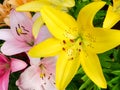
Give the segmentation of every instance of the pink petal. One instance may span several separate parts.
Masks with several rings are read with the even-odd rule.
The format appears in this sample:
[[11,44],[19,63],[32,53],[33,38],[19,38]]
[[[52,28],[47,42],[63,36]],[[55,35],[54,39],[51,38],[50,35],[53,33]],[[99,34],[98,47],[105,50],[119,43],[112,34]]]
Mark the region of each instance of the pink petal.
[[58,56],[54,57],[43,58],[40,63],[41,63],[46,67],[48,68],[46,68],[49,73],[53,73],[55,76],[55,71],[56,65],[57,57]]
[[43,26],[42,26],[36,40],[35,39],[35,44],[37,44],[43,41],[48,38],[52,37],[52,36],[48,30],[48,29],[45,25]]
[[0,54],[0,64],[7,63],[8,63],[8,60],[6,56],[1,53]]
[[6,71],[4,75],[1,77],[0,78],[0,90],[8,90],[8,86],[9,80],[10,70]]
[[23,72],[20,76],[21,77],[17,80],[16,84],[19,88],[21,90],[31,90],[29,89],[34,90],[43,90],[41,86],[40,86],[42,82],[41,83],[40,75],[38,67],[32,66],[30,67]]
[[[32,19],[28,17],[25,13],[21,12],[16,12],[15,10],[11,10],[10,15],[10,24],[13,35],[19,40],[21,41],[25,41],[25,39],[30,39],[31,40],[33,38],[32,33],[32,27],[33,23]],[[22,33],[27,33],[27,35],[19,35],[17,31],[19,29],[23,30],[22,31]],[[30,38],[25,38],[25,37],[29,37]]]
[[40,62],[40,58],[33,58],[28,55],[30,62],[31,65],[34,65],[39,66]]
[[35,90],[56,90],[54,83],[53,85],[52,82],[48,79],[47,75],[46,78],[42,79],[41,77],[40,79],[40,72],[41,74],[40,68],[33,65],[27,69],[21,74],[19,79],[17,80],[16,84],[19,88],[21,90],[30,90],[28,89]]
[[11,71],[14,72],[24,69],[27,65],[24,61],[18,59],[12,58],[11,59]]
[[0,29],[0,39],[3,40],[7,41],[8,40],[12,40],[14,38],[12,34],[10,29]]
[[11,41],[7,41],[2,45],[1,49],[2,53],[4,53],[6,55],[14,55],[19,53],[28,51],[31,47],[32,46],[29,46],[26,42],[22,42],[15,40]]

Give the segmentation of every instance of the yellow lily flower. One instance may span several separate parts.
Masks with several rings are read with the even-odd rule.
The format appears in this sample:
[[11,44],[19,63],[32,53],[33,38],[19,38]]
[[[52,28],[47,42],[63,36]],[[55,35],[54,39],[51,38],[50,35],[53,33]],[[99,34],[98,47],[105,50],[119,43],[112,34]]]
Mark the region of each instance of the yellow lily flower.
[[[63,11],[68,11],[68,8],[73,7],[75,5],[75,1],[73,0],[61,0],[63,1],[59,0],[35,0],[33,1],[32,1],[26,4],[20,6],[15,9],[18,11],[33,11],[37,12],[38,11],[39,12],[41,7],[45,5],[52,6],[55,8],[59,9]],[[33,33],[34,37],[37,37],[39,30],[39,29],[44,23],[41,17],[39,17],[35,22],[33,26]],[[35,25],[37,24],[35,23],[41,23],[39,24]]]
[[106,28],[110,28],[114,26],[120,19],[120,0],[113,0],[113,6],[109,5],[105,19],[103,23],[103,27]]
[[68,10],[67,9],[74,6],[75,5],[75,1],[73,0],[61,0],[63,1],[59,0],[34,0],[26,4],[20,6],[15,10],[22,11],[40,11],[40,8],[45,5],[53,6],[54,7],[58,9],[64,10]]
[[49,30],[53,36],[53,38],[50,38],[33,47],[28,53],[30,56],[35,57],[46,57],[51,56],[58,55],[58,58],[56,68],[56,87],[60,90],[64,90],[76,73],[80,65],[80,64],[87,75],[94,83],[100,87],[105,88],[107,87],[106,81],[103,74],[97,53],[102,53],[119,45],[120,41],[120,31],[102,28],[94,27],[92,23],[94,17],[98,10],[99,11],[105,4],[105,2],[101,1],[97,1],[99,2],[94,2],[85,6],[79,13],[77,21],[71,16],[64,12],[60,11],[48,6],[45,6],[41,8],[42,19],[44,20]]

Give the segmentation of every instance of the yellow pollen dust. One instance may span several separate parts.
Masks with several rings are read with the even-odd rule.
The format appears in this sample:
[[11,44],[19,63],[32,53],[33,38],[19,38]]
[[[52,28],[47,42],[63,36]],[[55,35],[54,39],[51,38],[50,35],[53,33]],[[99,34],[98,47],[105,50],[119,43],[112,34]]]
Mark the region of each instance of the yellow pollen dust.
[[18,34],[22,34],[23,33],[21,28],[17,29]]
[[42,78],[46,76],[44,75],[46,74],[42,73],[40,74],[40,78]]
[[45,73],[43,72],[45,68],[46,70],[46,67],[42,64],[39,65],[41,71],[40,76],[40,78],[44,78],[45,77]]

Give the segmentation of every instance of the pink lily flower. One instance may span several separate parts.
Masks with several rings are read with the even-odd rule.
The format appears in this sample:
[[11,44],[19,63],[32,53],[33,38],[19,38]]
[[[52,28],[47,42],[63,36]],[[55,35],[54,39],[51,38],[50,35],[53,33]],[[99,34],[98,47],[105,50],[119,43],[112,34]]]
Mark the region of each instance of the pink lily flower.
[[40,31],[37,37],[38,38],[34,38],[33,34],[32,33],[32,28],[35,17],[33,19],[28,17],[25,13],[21,12],[16,12],[15,10],[11,10],[10,15],[10,29],[0,29],[0,38],[1,40],[5,40],[5,41],[1,48],[2,53],[4,53],[6,55],[14,55],[22,52],[26,52],[34,45],[49,37],[51,37],[47,28],[44,24],[44,26],[40,28]]
[[9,77],[10,73],[18,71],[23,69],[28,65],[26,63],[21,60],[13,58],[8,58],[2,54],[0,52],[0,90],[8,90]]
[[16,82],[17,87],[18,85],[19,90],[57,90],[55,86],[55,69],[56,61],[56,57],[50,57],[48,58],[44,58],[41,60],[38,58],[31,58],[30,60],[31,66],[26,69],[20,76],[20,77]]

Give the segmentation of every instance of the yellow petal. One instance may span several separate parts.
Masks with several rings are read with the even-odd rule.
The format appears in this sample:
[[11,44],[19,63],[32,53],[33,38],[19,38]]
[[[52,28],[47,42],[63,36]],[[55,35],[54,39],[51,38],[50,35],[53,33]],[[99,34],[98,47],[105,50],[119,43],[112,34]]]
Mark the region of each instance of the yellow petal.
[[85,41],[87,47],[91,48],[94,52],[98,53],[102,53],[111,49],[114,48],[120,44],[120,31],[118,30],[106,29],[100,28],[96,28],[90,32],[83,33],[86,35],[84,35],[85,39],[84,42],[86,39],[86,43]]
[[75,4],[75,0],[47,0],[52,4],[53,4],[54,7],[57,7],[55,8],[63,11],[68,12],[68,6],[69,8],[74,6]]
[[78,35],[78,26],[74,18],[66,13],[55,9],[51,7],[46,6],[42,8],[41,11],[41,12],[43,19],[45,22],[49,30],[52,34],[54,36],[59,39],[64,39],[62,40],[67,39],[75,39]]
[[66,7],[60,6],[56,6],[55,8],[62,11],[67,12],[68,12],[68,8]]
[[45,5],[50,5],[50,3],[46,0],[34,0],[36,1],[32,1],[20,6],[15,9],[18,11],[37,11],[35,12],[40,11],[41,7]]
[[70,58],[66,52],[62,52],[60,55],[60,57],[58,59],[56,69],[56,86],[58,89],[59,90],[64,90],[70,82],[76,73],[80,65],[80,63],[79,56],[75,57],[74,56],[71,60]]
[[64,49],[60,54],[60,55],[57,62],[56,71],[56,85],[58,89],[59,90],[64,90],[69,83],[72,79],[76,73],[80,65],[80,58],[79,60],[80,56],[79,58],[80,54],[80,49],[79,44],[80,40],[78,39],[73,45],[69,47],[69,46],[65,48]]
[[39,16],[35,22],[34,22],[32,31],[35,38],[36,38],[39,32],[41,27],[44,23],[41,16],[40,17]]
[[75,0],[47,0],[50,2],[54,4],[55,5],[57,5],[67,7],[73,7],[75,4]]
[[103,27],[106,28],[110,28],[114,26],[120,19],[120,14],[115,11],[114,11],[112,6],[109,6],[108,11],[107,9],[107,13],[105,19],[103,23]]
[[[120,10],[120,0],[113,0],[113,8],[115,9]],[[117,11],[119,12],[120,12],[120,11]]]
[[57,54],[58,54],[59,51],[62,50],[61,44],[62,45],[59,41],[53,38],[50,38],[44,41],[39,44],[35,45],[33,48],[32,47],[28,53],[31,57],[47,57],[45,56],[49,57],[47,56],[53,56]]
[[80,59],[82,67],[85,72],[90,79],[97,85],[102,88],[106,88],[107,86],[105,78],[104,78],[100,63],[98,58],[96,54],[92,52],[88,49],[84,50],[83,50],[80,55],[81,55],[81,61]]
[[97,1],[99,2],[93,2],[87,5],[80,10],[77,21],[79,25],[79,27],[80,25],[82,29],[83,29],[87,27],[90,28],[88,27],[93,27],[93,23],[92,25],[93,21],[93,19],[95,15],[105,4],[105,2],[101,1]]
[[62,5],[66,7],[71,7],[75,6],[75,0],[64,0],[64,1]]

